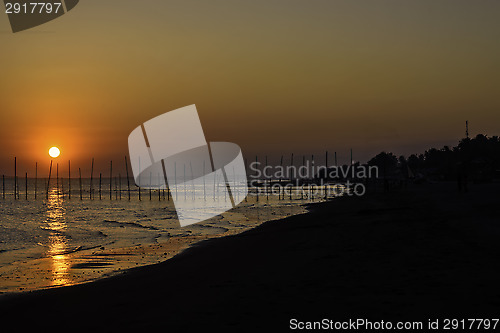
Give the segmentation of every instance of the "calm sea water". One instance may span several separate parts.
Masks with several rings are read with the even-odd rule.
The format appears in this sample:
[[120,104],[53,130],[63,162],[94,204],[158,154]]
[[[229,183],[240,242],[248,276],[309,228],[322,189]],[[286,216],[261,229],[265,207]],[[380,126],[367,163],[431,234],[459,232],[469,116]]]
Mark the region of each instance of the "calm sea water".
[[[165,192],[145,190],[141,190],[141,201],[137,188],[133,185],[129,201],[125,181],[122,185],[121,200],[118,184],[113,184],[110,199],[109,184],[103,185],[100,197],[98,183],[94,180],[93,199],[90,199],[90,180],[84,180],[82,186],[82,201],[80,197],[80,189],[78,179],[72,180],[71,200],[68,194],[68,182],[59,183],[59,190],[53,183],[47,194],[46,187],[43,180],[38,180],[36,200],[34,192],[35,187],[34,180],[28,181],[28,200],[26,196],[24,180],[19,180],[18,199],[14,197],[14,183],[10,178],[5,185],[5,200],[0,194],[0,292],[40,288],[49,286],[71,284],[92,279],[113,269],[109,266],[107,270],[93,270],[93,275],[84,278],[75,273],[68,279],[70,268],[86,267],[82,262],[82,255],[104,250],[110,251],[138,246],[143,246],[166,243],[185,238],[218,236],[239,232],[255,226],[265,221],[304,212],[301,204],[310,202],[310,199],[295,195],[295,199],[278,200],[277,196],[261,195],[258,199],[253,193],[236,208],[226,213],[206,221],[181,228],[178,222],[173,203]],[[145,260],[144,256],[132,255],[127,258],[128,267],[136,263],[145,264],[153,262]],[[51,265],[46,266],[42,264],[44,259],[51,259]],[[209,199],[205,209],[212,209]],[[36,281],[43,275],[44,281]],[[61,273],[67,277],[61,279]]]

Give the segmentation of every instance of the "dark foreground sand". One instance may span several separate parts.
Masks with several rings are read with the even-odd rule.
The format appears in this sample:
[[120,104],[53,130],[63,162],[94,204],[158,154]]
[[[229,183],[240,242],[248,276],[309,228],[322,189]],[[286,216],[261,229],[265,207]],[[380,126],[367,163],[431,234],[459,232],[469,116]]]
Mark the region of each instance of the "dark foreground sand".
[[361,198],[340,198],[328,203],[314,205],[310,213],[268,223],[239,235],[206,241],[163,263],[129,271],[122,275],[82,285],[0,297],[0,331],[33,329],[37,331],[127,331],[148,332],[155,327],[162,332],[173,332],[231,328],[233,332],[250,331],[287,331],[291,317],[309,321],[327,318],[338,321],[359,318],[390,321],[406,320],[425,321],[429,318],[500,318],[500,195],[496,192],[499,184],[473,185],[468,193],[458,193],[455,184],[441,184],[414,185],[406,190],[384,194],[374,194]]

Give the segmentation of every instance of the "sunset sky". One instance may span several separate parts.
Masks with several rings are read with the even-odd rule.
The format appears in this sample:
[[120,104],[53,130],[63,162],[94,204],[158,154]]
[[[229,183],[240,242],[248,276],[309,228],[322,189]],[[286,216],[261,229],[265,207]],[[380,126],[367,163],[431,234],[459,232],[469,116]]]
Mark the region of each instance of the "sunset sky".
[[18,156],[21,170],[33,173],[35,161],[47,168],[49,162],[48,149],[53,145],[61,148],[60,162],[89,170],[92,156],[96,159],[97,167],[106,167],[111,159],[121,163],[127,151],[127,136],[134,128],[157,114],[196,103],[208,141],[232,141],[241,146],[246,157],[270,155],[276,164],[282,154],[319,154],[318,161],[324,161],[324,150],[337,151],[341,162],[347,163],[350,148],[354,149],[354,160],[364,161],[383,150],[401,154],[419,153],[428,148],[455,144],[465,135],[465,120],[469,121],[471,134],[500,135],[500,0],[424,0],[412,1],[390,0],[198,0],[105,0],[84,0],[68,14],[36,28],[12,34],[6,13],[0,13],[0,61],[2,68],[0,83],[0,174],[13,174],[13,157]]

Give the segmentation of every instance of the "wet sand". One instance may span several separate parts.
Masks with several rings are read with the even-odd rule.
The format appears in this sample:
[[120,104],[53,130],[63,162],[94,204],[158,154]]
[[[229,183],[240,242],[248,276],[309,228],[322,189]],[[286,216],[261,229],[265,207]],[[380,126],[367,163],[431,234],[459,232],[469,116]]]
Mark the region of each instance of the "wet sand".
[[374,193],[361,198],[338,198],[326,203],[312,205],[309,213],[266,223],[241,234],[203,241],[162,263],[130,270],[118,275],[82,285],[0,296],[0,315],[3,328],[32,329],[44,331],[142,331],[153,329],[170,332],[216,329],[230,329],[234,331],[287,331],[290,318],[309,321],[327,318],[337,321],[360,318],[389,321],[406,320],[425,321],[435,318],[497,318],[500,311],[500,270],[496,268],[500,252],[500,208],[498,190],[500,184],[471,185],[469,193],[458,193],[454,183],[417,185],[390,193]]

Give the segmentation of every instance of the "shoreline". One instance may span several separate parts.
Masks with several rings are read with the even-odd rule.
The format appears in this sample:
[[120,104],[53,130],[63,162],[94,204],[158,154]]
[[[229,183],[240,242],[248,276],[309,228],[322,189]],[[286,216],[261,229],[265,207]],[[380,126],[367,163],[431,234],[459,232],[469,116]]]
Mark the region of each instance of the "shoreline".
[[447,315],[451,318],[494,318],[500,308],[500,292],[495,287],[500,276],[493,264],[500,253],[497,237],[500,233],[497,221],[499,209],[496,203],[498,184],[472,185],[469,193],[457,193],[455,183],[441,184],[412,185],[408,190],[389,193],[375,193],[362,198],[338,198],[329,202],[313,204],[309,213],[268,222],[239,234],[200,242],[165,262],[133,269],[119,275],[80,285],[0,296],[0,309],[6,325],[15,325],[21,317],[27,314],[34,320],[26,325],[38,328],[53,328],[52,323],[43,320],[57,313],[57,323],[82,330],[107,331],[125,331],[158,328],[180,331],[213,327],[245,330],[266,327],[285,331],[291,318],[310,321],[325,318],[340,320],[367,318],[375,320],[426,320]]

